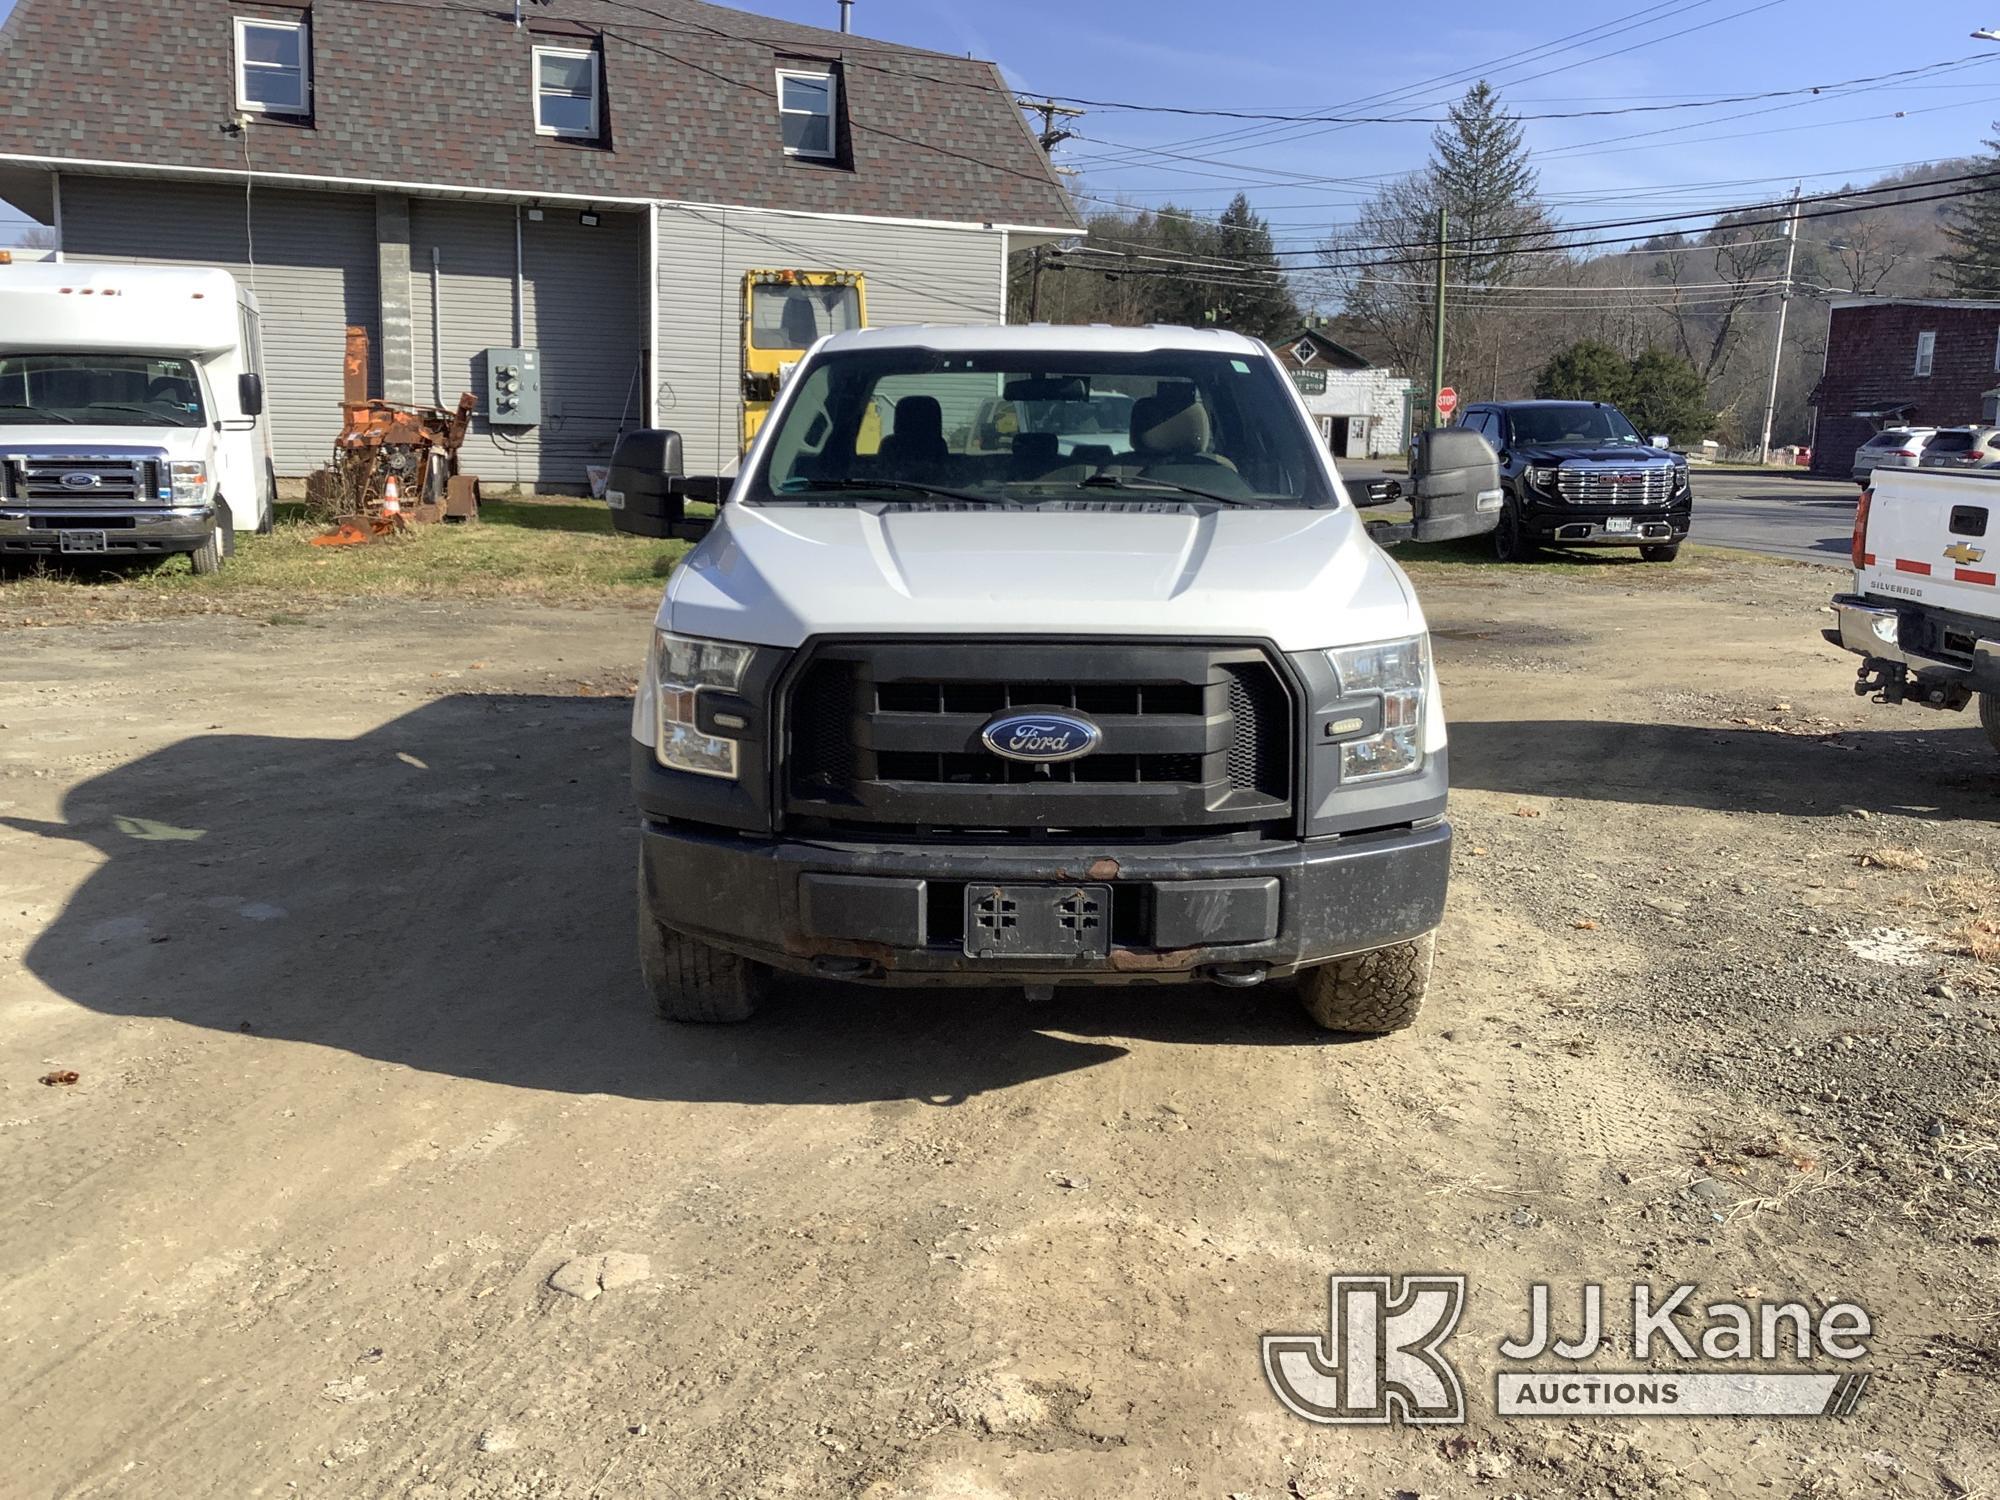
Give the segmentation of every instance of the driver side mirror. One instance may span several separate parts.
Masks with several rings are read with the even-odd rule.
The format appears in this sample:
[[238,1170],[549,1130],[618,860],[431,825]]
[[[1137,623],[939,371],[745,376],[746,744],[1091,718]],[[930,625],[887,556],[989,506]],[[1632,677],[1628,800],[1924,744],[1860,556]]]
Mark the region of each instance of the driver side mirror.
[[630,534],[698,540],[713,526],[713,517],[686,515],[686,503],[690,500],[721,504],[730,482],[714,476],[684,476],[680,434],[665,429],[638,429],[621,436],[614,451],[605,493],[614,529]]
[[1406,525],[1374,527],[1371,534],[1380,545],[1389,546],[1408,540],[1439,542],[1488,534],[1498,526],[1503,500],[1498,458],[1484,437],[1468,427],[1451,427],[1421,432],[1412,465],[1412,521]]
[[1376,479],[1368,482],[1362,496],[1355,498],[1354,503],[1360,508],[1369,508],[1394,504],[1402,498],[1403,492],[1401,484],[1394,479]]
[[243,416],[252,417],[261,415],[264,408],[264,390],[262,378],[259,374],[246,372],[238,375],[238,406]]

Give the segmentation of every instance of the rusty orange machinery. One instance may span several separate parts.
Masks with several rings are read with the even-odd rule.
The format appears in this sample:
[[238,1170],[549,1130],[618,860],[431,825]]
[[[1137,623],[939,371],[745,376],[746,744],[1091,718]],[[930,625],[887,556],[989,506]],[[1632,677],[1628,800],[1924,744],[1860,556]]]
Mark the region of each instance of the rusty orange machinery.
[[307,512],[333,523],[334,531],[313,540],[320,545],[345,545],[405,531],[413,524],[476,518],[480,496],[477,477],[461,473],[457,458],[478,400],[471,392],[462,395],[455,409],[395,404],[367,395],[369,354],[367,330],[351,326],[347,331],[341,428],[329,465],[307,478]]

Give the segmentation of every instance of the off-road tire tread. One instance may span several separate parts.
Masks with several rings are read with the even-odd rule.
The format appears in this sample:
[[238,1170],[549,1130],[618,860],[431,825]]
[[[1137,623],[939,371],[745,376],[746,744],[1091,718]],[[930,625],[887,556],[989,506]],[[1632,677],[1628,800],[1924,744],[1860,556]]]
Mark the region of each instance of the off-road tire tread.
[[663,1017],[674,1022],[701,1024],[733,1024],[751,1019],[760,1001],[768,973],[758,964],[663,926],[654,918],[647,904],[642,880],[638,908],[638,947],[641,973],[647,989]]
[[1308,1014],[1316,1024],[1327,1030],[1378,1035],[1404,1029],[1416,1022],[1423,1003],[1435,952],[1435,933],[1422,938],[1339,959],[1306,971],[1299,979],[1300,997]]
[[2000,692],[1985,691],[1980,694],[1980,720],[1989,740],[1996,750],[2000,750]]

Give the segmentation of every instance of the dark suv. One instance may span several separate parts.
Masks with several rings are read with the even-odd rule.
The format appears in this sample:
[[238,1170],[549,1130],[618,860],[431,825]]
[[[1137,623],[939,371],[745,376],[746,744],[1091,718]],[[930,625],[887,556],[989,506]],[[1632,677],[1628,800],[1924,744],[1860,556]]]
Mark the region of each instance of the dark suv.
[[1506,561],[1528,561],[1540,546],[1636,546],[1647,562],[1672,562],[1691,525],[1692,498],[1686,457],[1649,443],[1617,408],[1604,403],[1569,401],[1524,401],[1472,405],[1465,409],[1458,424],[1480,432],[1499,455],[1505,499],[1494,541],[1497,556]]

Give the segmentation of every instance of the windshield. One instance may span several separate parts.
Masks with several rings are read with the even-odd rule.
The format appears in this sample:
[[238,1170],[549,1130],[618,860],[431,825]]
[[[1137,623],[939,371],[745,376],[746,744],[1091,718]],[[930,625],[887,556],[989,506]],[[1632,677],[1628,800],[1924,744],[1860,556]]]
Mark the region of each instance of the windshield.
[[776,284],[754,284],[750,296],[751,347],[762,350],[804,350],[820,337],[860,327],[859,293],[857,287],[837,285],[813,286]]
[[902,348],[839,352],[819,359],[803,376],[773,435],[766,464],[743,497],[754,504],[845,496],[849,504],[874,496],[906,502],[924,490],[936,499],[1023,504],[1112,499],[1107,491],[1128,490],[1156,500],[1326,507],[1336,502],[1310,431],[1268,359],[1179,350],[1077,353],[1032,351],[969,353]]
[[17,425],[48,422],[99,425],[199,426],[205,419],[199,379],[193,361],[173,356],[79,353],[0,354],[0,422]]
[[1580,403],[1515,408],[1509,413],[1515,445],[1554,444],[1591,445],[1642,445],[1642,439],[1634,427],[1617,409],[1601,405]]

